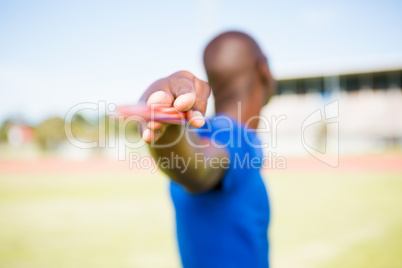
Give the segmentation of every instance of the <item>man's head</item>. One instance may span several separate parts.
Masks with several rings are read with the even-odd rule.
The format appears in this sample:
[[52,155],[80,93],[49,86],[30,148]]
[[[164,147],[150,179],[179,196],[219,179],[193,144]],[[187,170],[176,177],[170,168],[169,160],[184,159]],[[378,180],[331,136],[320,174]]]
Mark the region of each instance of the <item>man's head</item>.
[[275,82],[271,74],[267,63],[267,59],[254,39],[244,33],[240,32],[230,31],[221,34],[213,39],[206,47],[204,53],[204,63],[210,84],[215,98],[216,106],[226,106],[229,104],[234,104],[240,101],[247,103],[252,103],[259,108],[266,104],[275,91]]

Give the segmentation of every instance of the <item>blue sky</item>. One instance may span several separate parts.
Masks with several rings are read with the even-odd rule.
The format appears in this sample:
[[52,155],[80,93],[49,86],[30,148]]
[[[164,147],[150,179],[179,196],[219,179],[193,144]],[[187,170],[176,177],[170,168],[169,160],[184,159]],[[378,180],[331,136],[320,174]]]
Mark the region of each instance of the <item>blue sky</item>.
[[234,29],[245,31],[254,36],[268,55],[274,74],[279,65],[321,60],[361,58],[377,55],[402,54],[402,1],[231,1],[227,0],[169,1],[44,1],[0,0],[0,121],[10,116],[18,116],[34,122],[53,115],[63,116],[71,106],[81,102],[97,102],[102,99],[109,103],[125,104],[137,101],[142,91],[153,81],[178,70],[186,69],[205,79],[202,63],[202,52],[205,45],[211,38],[222,31]]

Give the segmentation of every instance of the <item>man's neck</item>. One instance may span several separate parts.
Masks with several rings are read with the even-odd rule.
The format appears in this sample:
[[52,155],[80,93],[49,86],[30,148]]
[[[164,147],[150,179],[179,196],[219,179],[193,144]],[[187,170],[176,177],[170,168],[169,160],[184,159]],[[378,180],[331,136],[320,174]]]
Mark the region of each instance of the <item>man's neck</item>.
[[[218,103],[220,104],[215,103],[215,109],[216,113],[228,115],[240,122],[246,125],[247,127],[255,129],[258,127],[259,120],[257,116],[260,115],[261,108],[252,105],[244,102],[238,102],[234,104],[232,103],[228,104]],[[251,120],[249,119],[254,118]]]

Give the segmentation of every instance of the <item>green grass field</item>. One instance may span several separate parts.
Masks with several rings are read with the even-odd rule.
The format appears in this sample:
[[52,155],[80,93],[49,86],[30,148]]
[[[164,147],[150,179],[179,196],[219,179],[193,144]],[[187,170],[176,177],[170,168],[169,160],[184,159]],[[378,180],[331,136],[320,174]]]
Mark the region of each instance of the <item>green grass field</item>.
[[[46,174],[25,175],[19,174],[0,174],[0,267],[27,267],[31,268],[76,267],[132,267],[145,268],[149,267],[166,268],[180,267],[174,234],[173,210],[168,192],[167,181],[161,174],[154,175],[132,172],[117,174],[58,175]],[[271,250],[270,254],[271,264],[273,268],[290,267],[294,268],[313,267],[331,268],[340,267],[377,267],[381,268],[402,267],[402,174],[385,172],[355,173],[321,173],[284,171],[265,174],[271,201],[272,217],[270,229]]]

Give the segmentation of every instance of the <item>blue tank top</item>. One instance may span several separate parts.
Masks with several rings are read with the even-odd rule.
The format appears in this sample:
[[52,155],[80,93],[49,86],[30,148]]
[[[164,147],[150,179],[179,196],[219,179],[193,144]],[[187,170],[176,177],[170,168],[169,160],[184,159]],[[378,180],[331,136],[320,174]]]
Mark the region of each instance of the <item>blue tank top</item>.
[[233,119],[225,115],[217,115],[207,120],[205,126],[196,130],[199,135],[210,139],[226,148],[230,159],[229,167],[226,171],[219,187],[201,194],[191,194],[185,191],[183,187],[175,182],[171,182],[170,187],[171,194],[176,214],[176,228],[179,249],[183,267],[188,268],[268,268],[268,241],[267,232],[270,212],[267,193],[260,172],[263,154],[261,148],[256,148],[260,143],[255,133]]

